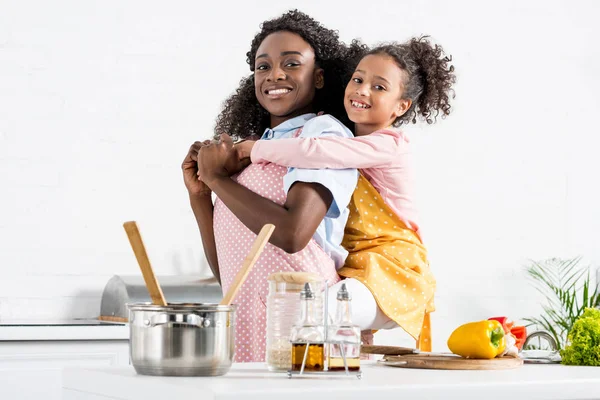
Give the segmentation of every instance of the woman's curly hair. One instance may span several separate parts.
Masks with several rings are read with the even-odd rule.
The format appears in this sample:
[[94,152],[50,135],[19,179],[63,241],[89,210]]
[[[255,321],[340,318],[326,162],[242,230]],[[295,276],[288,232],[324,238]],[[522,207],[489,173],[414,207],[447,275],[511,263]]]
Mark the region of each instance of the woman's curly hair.
[[382,54],[392,57],[401,69],[407,72],[407,78],[404,84],[403,98],[409,98],[412,102],[411,106],[406,113],[396,119],[392,125],[397,126],[411,122],[416,123],[418,118],[423,120],[430,124],[434,123],[440,113],[442,118],[450,114],[451,107],[449,99],[454,98],[454,91],[452,87],[456,80],[453,65],[448,65],[452,60],[452,56],[446,56],[441,46],[432,44],[427,40],[427,36],[414,38],[403,44],[394,43],[381,45],[372,49],[368,54],[378,55]]
[[[323,89],[317,89],[313,103],[313,108],[316,112],[321,111],[332,115],[350,128],[354,125],[348,120],[343,103],[345,87],[360,55],[364,55],[364,47],[354,42],[351,46],[345,46],[339,39],[338,32],[326,28],[309,16],[297,10],[292,10],[279,17],[265,22],[261,26],[261,30],[252,41],[250,50],[246,55],[250,70],[254,72],[254,64],[257,50],[264,39],[272,33],[283,31],[294,33],[302,37],[312,48],[315,54],[316,65],[324,70],[324,85]],[[242,79],[236,92],[225,101],[222,110],[217,118],[215,129],[215,137],[224,132],[236,138],[244,138],[254,135],[261,135],[270,124],[270,115],[259,103],[255,95],[254,80],[254,73]]]

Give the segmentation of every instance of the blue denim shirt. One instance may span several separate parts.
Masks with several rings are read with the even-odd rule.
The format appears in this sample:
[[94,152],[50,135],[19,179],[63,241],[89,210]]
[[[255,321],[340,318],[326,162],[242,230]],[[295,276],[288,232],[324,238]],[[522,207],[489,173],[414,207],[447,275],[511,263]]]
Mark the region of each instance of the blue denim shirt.
[[[348,253],[341,245],[344,233],[344,229],[349,215],[348,205],[358,180],[358,171],[354,169],[311,169],[289,168],[284,178],[284,189],[286,194],[295,182],[312,182],[321,184],[331,192],[333,199],[332,203],[325,217],[317,229],[313,238],[334,261],[337,269],[343,266]],[[267,128],[260,140],[271,140],[287,138],[292,138],[298,129],[302,128],[301,134],[297,137],[315,137],[330,136],[353,137],[351,131],[335,118],[329,115],[316,116],[315,114],[305,114],[286,121],[272,129]]]

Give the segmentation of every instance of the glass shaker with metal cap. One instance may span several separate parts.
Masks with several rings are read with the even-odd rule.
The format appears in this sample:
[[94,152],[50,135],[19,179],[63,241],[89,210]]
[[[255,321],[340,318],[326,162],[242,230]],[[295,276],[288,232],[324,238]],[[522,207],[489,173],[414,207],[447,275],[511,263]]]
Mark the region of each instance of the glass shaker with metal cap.
[[325,337],[324,327],[317,313],[321,314],[323,310],[318,310],[315,306],[315,294],[312,289],[310,284],[306,283],[300,294],[300,318],[294,327],[291,336],[292,349],[291,353],[292,361],[291,371],[323,371],[324,367],[325,351],[324,347]]
[[[360,349],[361,337],[360,328],[352,323],[351,299],[351,295],[347,290],[345,282],[341,287],[337,294],[337,301],[335,318],[330,328],[328,337],[329,345],[328,370],[333,371],[338,371],[345,370],[347,365],[349,371],[356,371],[360,370]],[[346,362],[344,364],[344,357]]]
[[267,300],[266,361],[268,370],[278,372],[286,372],[290,370],[292,365],[292,360],[291,356],[292,348],[290,337],[294,325],[300,318],[299,296],[306,283],[310,283],[315,297],[314,302],[315,313],[319,314],[318,322],[322,321],[323,300],[325,282],[319,274],[292,271],[290,272],[279,272],[271,274],[268,278],[269,290]]

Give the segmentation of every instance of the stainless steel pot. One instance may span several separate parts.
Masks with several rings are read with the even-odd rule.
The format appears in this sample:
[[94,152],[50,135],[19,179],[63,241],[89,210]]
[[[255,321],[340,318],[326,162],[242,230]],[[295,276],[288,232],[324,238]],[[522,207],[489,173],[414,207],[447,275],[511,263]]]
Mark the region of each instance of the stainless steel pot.
[[180,376],[214,376],[226,374],[231,366],[234,354],[235,320],[235,306],[223,306],[216,304],[184,303],[176,303],[160,306],[149,303],[128,303],[130,327],[130,358],[137,373],[147,375]]

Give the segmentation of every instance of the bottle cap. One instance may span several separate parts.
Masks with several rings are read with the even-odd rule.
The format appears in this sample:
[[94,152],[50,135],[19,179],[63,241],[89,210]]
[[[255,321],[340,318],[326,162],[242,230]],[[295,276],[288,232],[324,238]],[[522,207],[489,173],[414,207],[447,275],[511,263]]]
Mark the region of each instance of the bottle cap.
[[351,300],[351,294],[347,291],[346,284],[344,283],[342,283],[341,287],[338,292],[337,295],[337,300],[347,300],[347,301]]
[[300,297],[302,300],[309,299],[314,299],[315,297],[314,293],[311,288],[310,284],[308,282],[304,284],[304,288],[303,289],[300,293]]

